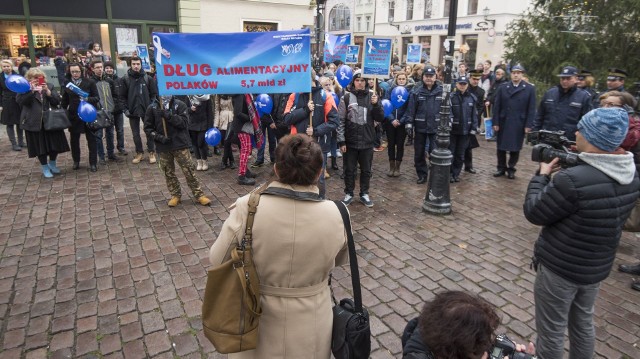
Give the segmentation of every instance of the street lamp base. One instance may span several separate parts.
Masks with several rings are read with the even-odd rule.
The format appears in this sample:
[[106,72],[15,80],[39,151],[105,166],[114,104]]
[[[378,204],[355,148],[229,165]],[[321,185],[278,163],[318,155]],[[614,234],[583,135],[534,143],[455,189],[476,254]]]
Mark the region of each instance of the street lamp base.
[[[431,167],[429,173],[427,191],[422,208],[424,212],[439,215],[447,215],[451,213],[451,208],[449,180],[450,174],[451,162],[453,157],[448,148],[443,146],[445,148],[436,148],[432,153],[430,157]],[[442,136],[447,143],[449,138]]]

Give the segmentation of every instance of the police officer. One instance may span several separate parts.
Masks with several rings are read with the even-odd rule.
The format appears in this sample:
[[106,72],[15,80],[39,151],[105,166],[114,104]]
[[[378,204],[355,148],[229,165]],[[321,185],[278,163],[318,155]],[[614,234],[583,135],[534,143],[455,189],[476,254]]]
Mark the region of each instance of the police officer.
[[477,105],[478,101],[477,97],[468,90],[469,84],[468,76],[460,76],[456,82],[456,89],[451,95],[451,122],[452,124],[449,148],[453,156],[453,162],[451,168],[451,173],[450,182],[460,182],[459,176],[462,169],[465,158],[465,152],[468,147],[470,134],[477,132]]
[[[483,71],[478,69],[474,69],[469,72],[470,75],[469,80],[469,92],[475,95],[477,99],[476,106],[477,117],[476,128],[481,128],[482,124],[482,114],[485,108],[484,104],[485,96],[485,90],[479,86]],[[479,144],[475,134],[470,134],[469,139],[469,144],[465,152],[464,163],[464,171],[473,174],[477,173],[473,166],[472,149],[479,147]]]
[[576,87],[577,81],[578,69],[572,66],[565,66],[557,76],[560,78],[560,84],[549,89],[543,97],[540,103],[534,123],[533,130],[564,131],[565,136],[570,140],[575,141],[575,133],[577,129],[577,124],[584,114],[588,112],[592,109],[591,98],[587,92]]
[[419,184],[425,183],[428,172],[428,167],[425,156],[425,152],[431,153],[435,146],[436,133],[439,122],[439,112],[442,99],[442,86],[436,83],[436,69],[431,66],[425,66],[422,76],[422,85],[416,85],[410,95],[406,111],[401,122],[406,123],[411,123],[415,129],[414,142],[414,163],[418,177],[417,182]]
[[177,206],[181,200],[181,190],[179,181],[175,174],[175,162],[177,162],[186,178],[187,183],[198,203],[202,205],[209,205],[211,201],[204,195],[198,179],[195,174],[196,167],[189,151],[191,142],[188,130],[189,122],[187,111],[187,105],[173,96],[163,96],[158,99],[154,99],[151,105],[147,108],[144,119],[144,130],[146,135],[155,142],[155,147],[159,155],[159,166],[163,173],[172,196],[168,203],[171,208]]

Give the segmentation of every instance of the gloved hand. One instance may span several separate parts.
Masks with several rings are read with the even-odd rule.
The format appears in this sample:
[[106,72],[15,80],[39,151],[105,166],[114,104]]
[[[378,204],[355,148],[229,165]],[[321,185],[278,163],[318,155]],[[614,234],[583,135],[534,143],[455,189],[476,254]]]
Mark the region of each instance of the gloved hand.
[[171,142],[171,138],[165,136],[157,133],[156,132],[152,132],[151,135],[152,139],[153,139],[158,142],[165,145],[169,144]]

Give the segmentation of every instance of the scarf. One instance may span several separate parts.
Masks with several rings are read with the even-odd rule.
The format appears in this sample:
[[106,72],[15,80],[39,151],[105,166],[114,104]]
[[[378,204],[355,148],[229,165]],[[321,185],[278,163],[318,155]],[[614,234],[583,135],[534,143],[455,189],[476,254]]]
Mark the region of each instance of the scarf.
[[251,94],[245,94],[245,100],[248,110],[249,118],[253,125],[255,138],[256,148],[260,148],[262,146],[263,136],[261,129],[260,123],[260,119],[257,113],[257,110],[254,103]]

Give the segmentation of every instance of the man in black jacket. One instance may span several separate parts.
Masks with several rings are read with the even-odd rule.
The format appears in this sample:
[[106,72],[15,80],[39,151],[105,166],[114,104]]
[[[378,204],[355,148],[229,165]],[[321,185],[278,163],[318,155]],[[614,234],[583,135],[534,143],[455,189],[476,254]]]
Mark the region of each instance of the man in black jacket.
[[116,133],[116,146],[119,154],[125,156],[129,153],[125,150],[124,137],[124,119],[123,108],[124,108],[122,99],[120,95],[121,93],[122,79],[117,76],[115,65],[110,61],[104,62],[104,68],[105,76],[113,80],[115,90],[114,94],[114,109],[113,113],[114,117],[114,125]]
[[[121,97],[123,101],[124,111],[129,119],[131,129],[136,150],[136,155],[131,162],[137,164],[143,159],[144,150],[140,133],[140,122],[152,100],[156,98],[158,93],[156,84],[154,80],[142,70],[141,60],[138,56],[131,59],[131,67],[123,78],[121,85]],[[147,149],[149,153],[149,163],[156,163],[154,139],[147,137]]]
[[[88,129],[85,122],[81,120],[78,114],[78,107],[82,98],[71,90],[65,87],[63,90],[61,107],[68,111],[68,115],[73,127],[69,128],[70,135],[71,149],[73,161],[73,169],[76,170],[80,168],[80,158],[81,154],[80,147],[80,137],[83,132],[86,138],[89,151],[89,156],[90,172],[97,172],[97,148],[96,139],[92,131]],[[69,64],[69,71],[66,75],[70,82],[89,94],[86,101],[97,108],[99,101],[99,96],[96,85],[94,81],[83,76],[81,64],[76,63]]]
[[562,358],[564,350],[564,333],[568,326],[571,358],[592,358],[594,354],[595,332],[593,324],[594,303],[599,289],[599,285],[610,273],[621,234],[622,227],[634,206],[639,194],[640,185],[632,154],[618,147],[625,138],[628,128],[628,115],[622,108],[600,108],[587,113],[577,125],[576,144],[580,160],[579,165],[559,171],[552,179],[551,174],[559,169],[557,158],[549,163],[541,163],[538,173],[531,179],[524,204],[524,214],[531,223],[543,226],[535,246],[533,264],[537,272],[534,288],[536,328],[538,335],[536,348],[539,358]]
[[344,160],[344,166],[345,196],[343,201],[347,206],[353,201],[355,184],[356,166],[360,166],[360,200],[366,207],[372,207],[373,203],[369,196],[369,185],[371,176],[375,133],[374,121],[381,123],[384,119],[384,114],[377,95],[369,90],[366,79],[362,78],[361,71],[356,71],[339,105],[338,114],[340,121],[337,133],[337,138]]
[[171,208],[177,206],[181,200],[181,189],[178,179],[175,174],[175,161],[179,165],[196,200],[202,205],[209,205],[211,201],[204,195],[199,181],[195,174],[196,168],[190,153],[191,142],[188,130],[189,122],[187,111],[187,105],[183,102],[170,96],[161,96],[160,101],[156,100],[147,108],[144,119],[144,129],[146,136],[156,142],[156,147],[159,154],[159,166],[163,173],[172,196],[168,203]]

